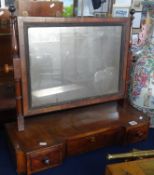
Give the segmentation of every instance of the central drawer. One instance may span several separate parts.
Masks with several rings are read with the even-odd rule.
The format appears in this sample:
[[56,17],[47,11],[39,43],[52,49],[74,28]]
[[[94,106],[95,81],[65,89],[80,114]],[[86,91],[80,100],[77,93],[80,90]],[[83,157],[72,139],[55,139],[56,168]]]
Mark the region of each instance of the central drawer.
[[50,167],[54,167],[62,163],[64,156],[64,145],[62,144],[60,144],[55,146],[42,149],[36,150],[38,151],[30,152],[27,156],[27,164],[28,174],[30,174],[34,172],[40,171],[41,170],[46,169]]
[[77,135],[73,137],[68,138],[67,143],[66,150],[67,148],[67,154],[68,156],[77,154],[93,150],[95,150],[95,149],[115,144],[119,144],[122,137],[122,128],[118,127],[119,128],[116,128],[104,131],[100,130],[99,130],[96,132],[90,132],[83,135]]

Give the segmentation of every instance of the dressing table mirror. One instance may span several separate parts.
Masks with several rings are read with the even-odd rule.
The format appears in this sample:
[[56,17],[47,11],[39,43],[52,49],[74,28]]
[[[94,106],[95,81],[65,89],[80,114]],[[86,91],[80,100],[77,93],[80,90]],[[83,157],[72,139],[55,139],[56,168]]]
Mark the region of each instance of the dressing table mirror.
[[130,18],[104,18],[86,17],[62,18],[40,17],[21,17],[13,18],[12,35],[13,46],[14,74],[16,90],[17,122],[7,124],[6,129],[9,141],[12,149],[15,154],[17,170],[18,174],[31,174],[45,169],[57,166],[62,163],[65,157],[71,156],[94,150],[103,147],[112,145],[134,143],[146,139],[148,134],[149,120],[145,115],[131,107],[125,100],[127,92],[129,60],[128,59],[130,32]]

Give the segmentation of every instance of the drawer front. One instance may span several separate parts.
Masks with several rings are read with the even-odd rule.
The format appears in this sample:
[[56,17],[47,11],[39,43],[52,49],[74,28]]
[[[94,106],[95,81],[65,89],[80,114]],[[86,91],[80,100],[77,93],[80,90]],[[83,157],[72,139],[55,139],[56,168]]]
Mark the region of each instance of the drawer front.
[[64,157],[64,147],[61,145],[53,147],[52,147],[45,149],[41,149],[31,153],[28,156],[28,171],[31,172],[36,172],[41,170],[46,169],[50,167],[54,167],[62,163],[62,161]]
[[115,144],[118,144],[120,142],[122,135],[122,129],[118,128],[114,129],[102,132],[94,133],[93,134],[89,134],[82,136],[75,136],[73,139],[73,137],[67,140],[67,155],[73,155],[89,151],[94,150],[98,148]]
[[125,142],[126,144],[130,143],[134,143],[140,141],[141,141],[147,138],[149,127],[149,123],[147,122],[148,123],[138,125],[134,127],[129,128],[126,132]]

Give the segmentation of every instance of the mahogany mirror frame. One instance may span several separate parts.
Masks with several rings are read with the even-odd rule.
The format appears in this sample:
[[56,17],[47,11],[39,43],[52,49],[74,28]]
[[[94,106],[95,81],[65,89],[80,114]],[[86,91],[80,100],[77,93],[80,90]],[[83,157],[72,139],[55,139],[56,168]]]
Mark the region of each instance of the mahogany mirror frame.
[[[95,104],[111,101],[116,100],[124,99],[126,94],[127,88],[127,83],[128,61],[129,42],[130,36],[130,18],[104,18],[86,17],[80,18],[74,17],[75,18],[70,18],[36,17],[18,17],[17,20],[19,44],[19,56],[21,64],[21,82],[22,102],[21,106],[22,108],[22,112],[24,117],[34,115],[41,114],[49,112],[62,110],[67,109]],[[98,24],[107,25],[111,26],[118,25],[122,26],[122,35],[120,56],[121,64],[120,63],[121,68],[120,73],[120,85],[119,92],[115,94],[109,95],[105,95],[97,97],[79,100],[72,101],[67,103],[55,105],[53,106],[48,105],[40,108],[32,108],[30,107],[29,96],[29,90],[28,73],[27,62],[26,51],[25,47],[27,43],[26,41],[25,34],[29,25],[36,26],[39,24],[49,26],[52,24],[64,25],[69,23],[76,26],[81,25],[86,25],[92,24],[96,25]]]

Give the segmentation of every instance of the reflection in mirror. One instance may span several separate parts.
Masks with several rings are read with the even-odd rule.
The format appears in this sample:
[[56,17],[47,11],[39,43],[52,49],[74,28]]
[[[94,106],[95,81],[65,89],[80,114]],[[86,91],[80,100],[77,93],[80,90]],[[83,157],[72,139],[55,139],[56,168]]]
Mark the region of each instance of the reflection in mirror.
[[75,3],[74,0],[61,0],[62,3],[63,1],[63,16],[66,17],[74,16],[75,12],[74,14],[75,7]]
[[49,105],[60,104],[77,100],[105,95],[113,94],[119,92],[120,72],[120,60],[121,40],[122,26],[117,26],[73,26],[68,27],[28,27],[29,63],[29,67],[30,95],[30,103],[32,108]]

